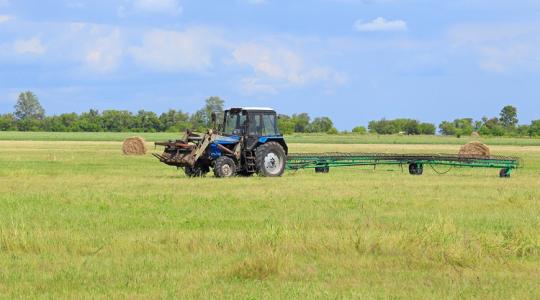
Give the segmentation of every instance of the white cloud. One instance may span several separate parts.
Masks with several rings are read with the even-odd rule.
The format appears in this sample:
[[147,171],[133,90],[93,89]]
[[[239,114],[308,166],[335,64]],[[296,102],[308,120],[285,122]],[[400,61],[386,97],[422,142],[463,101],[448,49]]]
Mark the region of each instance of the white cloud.
[[379,17],[369,22],[365,22],[361,20],[357,20],[354,24],[355,30],[362,32],[376,32],[383,31],[387,32],[392,31],[407,31],[408,27],[406,22],[402,20],[387,20],[381,17]]
[[232,54],[234,61],[238,64],[248,66],[253,70],[254,75],[241,80],[241,88],[245,93],[260,92],[269,92],[274,93],[283,88],[294,86],[299,86],[319,81],[335,84],[343,84],[345,80],[344,76],[333,71],[327,68],[320,67],[313,64],[307,64],[302,56],[295,52],[280,46],[266,46],[254,43],[244,43],[235,48]]
[[192,71],[199,72],[206,70],[212,66],[212,48],[219,42],[217,37],[210,31],[203,29],[189,29],[182,32],[174,31],[155,30],[149,32],[144,35],[142,45],[137,47],[131,47],[130,52],[137,63],[150,69],[159,71],[176,72]]
[[464,24],[453,27],[449,32],[450,41],[455,50],[461,50],[472,53],[477,57],[479,66],[486,71],[495,72],[504,72],[514,68],[527,69],[540,69],[540,24],[522,23],[508,23],[504,24]]
[[182,7],[178,0],[134,0],[133,6],[135,10],[140,12],[155,13],[160,13],[174,15],[179,15],[182,11]]
[[14,17],[9,15],[0,15],[0,23],[8,22],[9,21],[14,19]]
[[42,43],[40,39],[36,37],[32,37],[34,38],[26,39],[21,39],[14,42],[13,47],[14,51],[19,54],[32,54],[36,55],[43,54],[46,50]]
[[111,32],[106,34],[97,33],[98,29],[94,29],[93,33],[98,36],[89,38],[90,41],[86,45],[83,59],[86,67],[94,71],[105,73],[113,71],[118,67],[124,52],[120,29],[115,29]]

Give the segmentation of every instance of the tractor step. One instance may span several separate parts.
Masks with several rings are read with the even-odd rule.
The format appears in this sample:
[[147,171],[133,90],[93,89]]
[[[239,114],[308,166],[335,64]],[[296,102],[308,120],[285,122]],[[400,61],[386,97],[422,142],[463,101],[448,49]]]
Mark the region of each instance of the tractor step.
[[256,172],[256,164],[255,157],[253,151],[245,151],[244,154],[246,170],[249,172]]

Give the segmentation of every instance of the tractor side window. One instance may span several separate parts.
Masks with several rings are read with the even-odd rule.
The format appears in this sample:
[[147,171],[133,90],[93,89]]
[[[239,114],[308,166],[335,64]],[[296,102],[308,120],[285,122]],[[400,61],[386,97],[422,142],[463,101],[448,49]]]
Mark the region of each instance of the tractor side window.
[[276,125],[276,116],[271,114],[264,114],[263,117],[263,125],[262,135],[275,135],[277,134]]
[[255,135],[257,136],[261,134],[261,115],[259,114],[253,114],[250,116],[249,133],[251,135]]
[[234,114],[228,114],[226,118],[225,123],[224,133],[227,134],[240,134],[240,132],[236,130],[241,130],[246,120],[246,115]]
[[236,127],[238,116],[237,114],[227,114],[225,122],[225,126],[224,131],[226,134],[232,134]]

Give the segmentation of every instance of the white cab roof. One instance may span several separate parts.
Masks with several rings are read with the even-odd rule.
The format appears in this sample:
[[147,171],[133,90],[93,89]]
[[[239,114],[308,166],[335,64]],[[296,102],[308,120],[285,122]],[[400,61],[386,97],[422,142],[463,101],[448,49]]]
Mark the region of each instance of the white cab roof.
[[245,110],[249,110],[266,111],[276,111],[272,108],[268,107],[242,107],[240,109]]

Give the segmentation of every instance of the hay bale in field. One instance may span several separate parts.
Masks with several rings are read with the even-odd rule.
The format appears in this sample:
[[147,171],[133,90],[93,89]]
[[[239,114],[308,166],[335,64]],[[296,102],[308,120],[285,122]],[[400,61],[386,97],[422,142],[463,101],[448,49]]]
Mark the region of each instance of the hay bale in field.
[[477,141],[473,141],[461,147],[459,154],[461,156],[468,157],[489,158],[491,155],[490,150],[486,145],[482,143]]
[[131,137],[126,139],[125,139],[122,146],[122,150],[125,155],[142,155],[146,154],[146,150],[145,141],[143,138],[139,137]]
[[480,137],[480,134],[479,133],[475,131],[476,132],[472,132],[471,137]]

